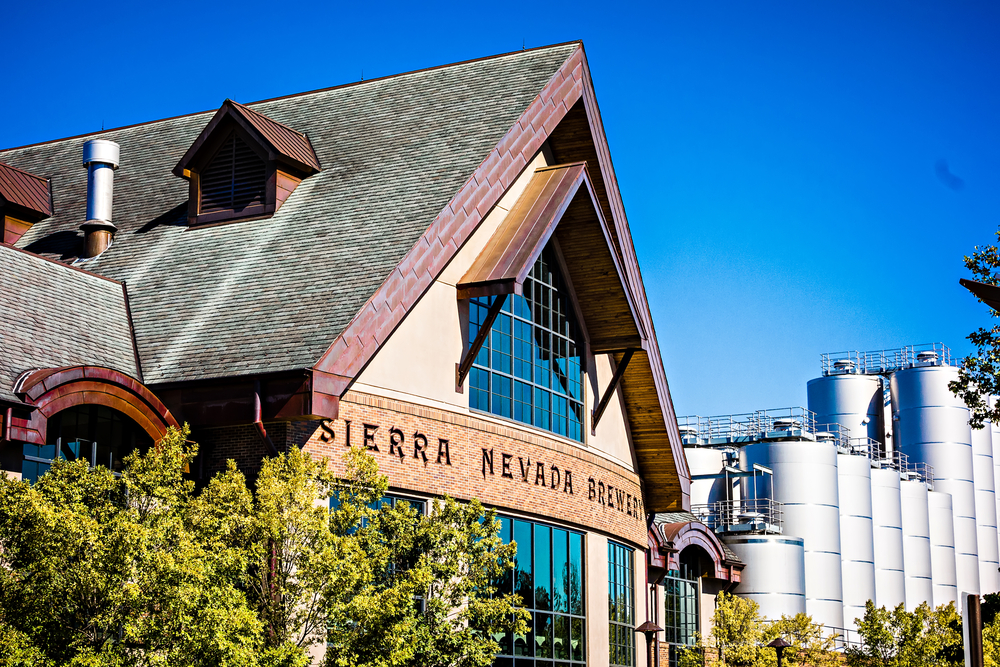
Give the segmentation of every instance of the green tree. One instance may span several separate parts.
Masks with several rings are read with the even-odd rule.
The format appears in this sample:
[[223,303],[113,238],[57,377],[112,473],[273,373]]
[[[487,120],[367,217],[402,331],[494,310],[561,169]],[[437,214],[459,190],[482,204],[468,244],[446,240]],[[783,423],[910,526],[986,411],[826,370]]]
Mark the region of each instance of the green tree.
[[811,617],[803,613],[773,621],[762,619],[759,613],[759,606],[754,601],[721,592],[716,601],[716,607],[713,617],[713,629],[706,644],[700,637],[696,649],[683,651],[680,658],[680,667],[695,667],[705,664],[703,656],[707,653],[718,657],[722,664],[734,667],[774,667],[776,663],[776,651],[767,645],[780,636],[791,644],[784,652],[783,664],[793,667],[798,666],[822,667],[841,664],[840,654],[836,652],[836,633],[824,633],[824,626],[812,621]]
[[[950,383],[951,390],[964,401],[971,411],[970,424],[973,428],[982,428],[986,421],[1000,423],[1000,401],[991,402],[989,397],[1000,396],[1000,323],[989,328],[981,327],[966,338],[977,348],[975,352],[964,359],[959,369],[959,379]],[[995,286],[1000,285],[1000,249],[995,245],[975,246],[972,255],[964,257],[964,263],[977,281]],[[1000,317],[1000,313],[990,308],[990,316],[994,318]],[[1000,229],[995,233],[1000,240]]]
[[864,617],[858,621],[858,632],[862,640],[862,645],[849,647],[846,653],[847,664],[853,667],[939,667],[962,664],[961,659],[955,661],[955,646],[960,647],[962,642],[960,624],[956,627],[957,614],[953,604],[943,605],[933,611],[926,603],[922,603],[912,612],[907,612],[902,604],[890,611],[883,607],[877,608],[872,601],[868,601]]
[[223,514],[240,510],[208,492],[197,499],[182,472],[197,452],[195,446],[186,444],[187,431],[172,429],[157,447],[145,454],[135,453],[128,457],[120,479],[103,466],[90,471],[85,461],[58,461],[33,485],[3,475],[0,485],[0,664],[137,665],[253,665],[260,640],[260,625],[239,586],[239,576],[246,566],[245,553],[209,539],[200,520],[209,504]]
[[[309,663],[309,649],[326,644],[326,664],[339,667],[429,665],[488,666],[499,648],[492,633],[525,632],[527,615],[514,595],[498,595],[494,583],[510,570],[516,546],[501,544],[497,517],[477,502],[436,501],[428,517],[403,502],[392,508],[379,502],[388,485],[371,456],[356,447],[345,454],[348,472],[341,479],[330,472],[327,460],[315,460],[298,448],[264,462],[254,492],[232,462],[198,493],[184,474],[197,451],[183,430],[171,430],[155,448],[128,456],[120,478],[101,467],[90,469],[85,461],[58,461],[34,484],[0,477],[0,665],[161,666],[222,665],[301,667]],[[329,499],[335,492],[340,502],[331,511]]]

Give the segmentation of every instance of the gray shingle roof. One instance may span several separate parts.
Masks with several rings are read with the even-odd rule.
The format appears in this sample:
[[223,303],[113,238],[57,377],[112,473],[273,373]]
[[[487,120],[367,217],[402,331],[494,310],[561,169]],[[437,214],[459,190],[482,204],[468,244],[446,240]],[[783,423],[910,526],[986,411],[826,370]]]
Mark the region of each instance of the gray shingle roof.
[[[82,267],[126,282],[146,384],[278,371],[312,366],[354,316],[561,65],[579,45],[569,44],[482,60],[255,104],[253,109],[308,136],[325,170],[304,180],[273,218],[191,230],[186,227],[188,183],[170,172],[213,115],[213,111],[105,132],[99,136],[121,144],[121,166],[115,175],[114,222],[119,229],[113,247]],[[49,257],[67,259],[79,251],[81,234],[77,231],[85,216],[86,173],[81,164],[82,137],[0,152],[0,161],[52,178],[55,216],[32,227],[16,245]]]
[[17,378],[26,370],[87,364],[108,367],[135,377],[137,372],[122,285],[0,244],[0,285],[4,285],[1,305],[4,323],[0,330],[0,400],[17,401],[12,389]]

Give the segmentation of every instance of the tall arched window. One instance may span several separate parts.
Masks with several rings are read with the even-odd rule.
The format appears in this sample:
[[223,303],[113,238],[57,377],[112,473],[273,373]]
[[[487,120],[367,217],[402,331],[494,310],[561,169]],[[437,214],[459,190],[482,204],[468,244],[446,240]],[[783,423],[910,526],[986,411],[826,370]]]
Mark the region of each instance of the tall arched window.
[[102,465],[117,473],[121,471],[123,459],[135,449],[145,450],[152,445],[152,438],[129,417],[108,407],[97,405],[79,405],[61,411],[48,419],[46,445],[23,444],[22,479],[33,482],[50,468],[53,461],[59,457],[70,460],[85,459],[93,466]]
[[[551,248],[547,247],[533,267],[523,286],[523,296],[511,295],[493,325],[489,337],[478,353],[470,373],[470,407],[529,424],[579,441],[583,439],[583,394],[580,335],[569,296]],[[490,304],[495,297],[472,299],[470,305],[470,340],[474,339],[486,317]]]

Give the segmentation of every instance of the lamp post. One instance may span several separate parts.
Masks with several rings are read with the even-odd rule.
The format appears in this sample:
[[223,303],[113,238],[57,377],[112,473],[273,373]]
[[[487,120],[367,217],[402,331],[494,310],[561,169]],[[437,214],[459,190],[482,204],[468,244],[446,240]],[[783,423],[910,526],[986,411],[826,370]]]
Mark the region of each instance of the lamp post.
[[782,660],[783,650],[792,645],[782,638],[778,638],[767,645],[771,647],[775,648],[777,656],[777,667],[782,667]]
[[653,667],[655,663],[655,634],[663,630],[651,621],[648,620],[636,628],[636,632],[645,634],[647,644],[647,667]]

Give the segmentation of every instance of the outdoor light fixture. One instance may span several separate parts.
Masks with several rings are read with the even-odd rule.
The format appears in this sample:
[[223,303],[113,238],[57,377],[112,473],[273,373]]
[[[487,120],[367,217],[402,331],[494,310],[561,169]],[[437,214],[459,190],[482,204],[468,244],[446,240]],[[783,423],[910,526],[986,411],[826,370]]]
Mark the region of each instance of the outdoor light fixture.
[[782,667],[782,658],[783,650],[792,645],[782,638],[778,638],[767,645],[771,647],[775,648],[777,656],[777,666]]
[[653,667],[654,663],[654,635],[663,630],[651,621],[648,620],[636,628],[636,632],[644,633],[647,643],[647,667]]

